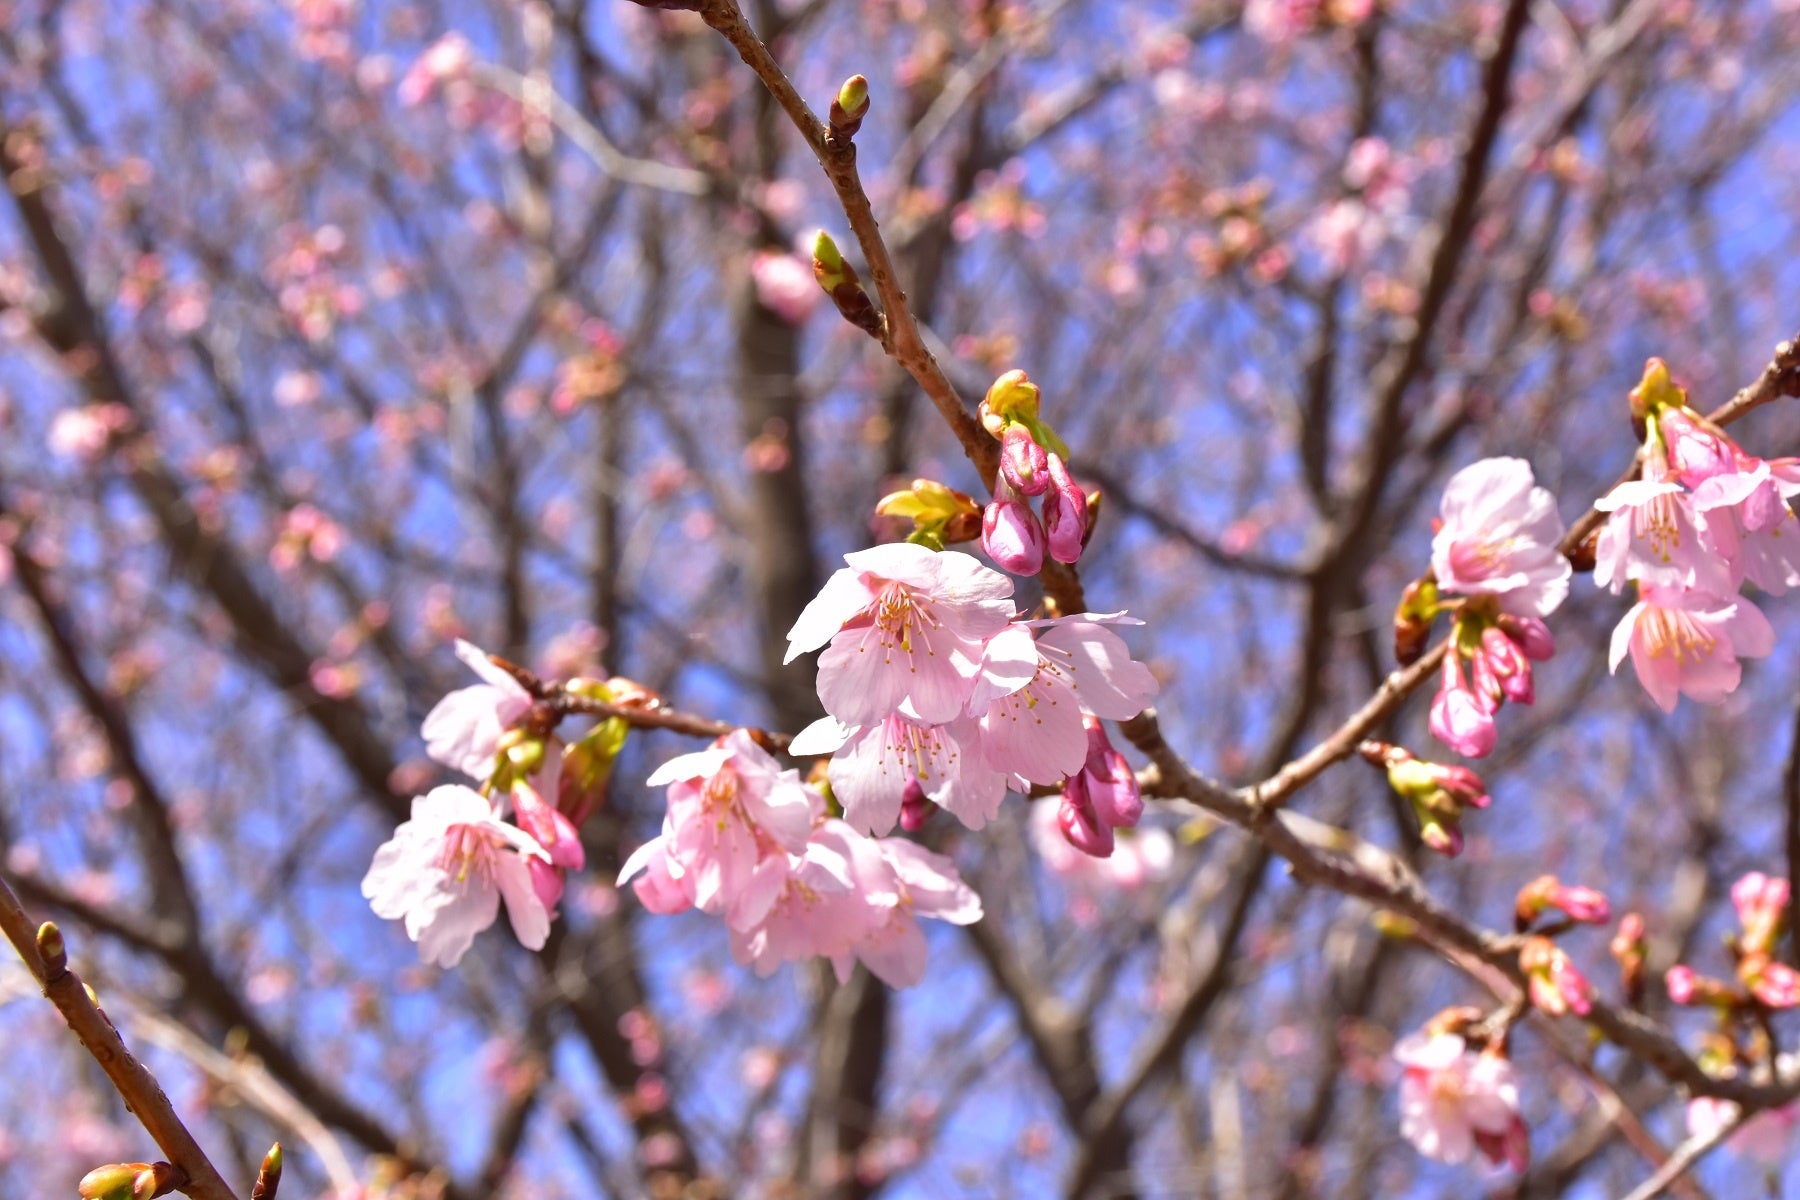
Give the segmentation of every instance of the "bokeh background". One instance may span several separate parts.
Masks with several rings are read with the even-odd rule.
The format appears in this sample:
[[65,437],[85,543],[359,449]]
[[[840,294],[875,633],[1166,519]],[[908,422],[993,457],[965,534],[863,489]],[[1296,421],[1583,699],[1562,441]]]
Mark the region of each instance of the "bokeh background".
[[[816,162],[747,69],[696,17],[608,1],[378,3],[374,0],[11,0],[0,17],[0,864],[33,909],[64,924],[77,962],[230,1174],[247,1180],[272,1137],[290,1145],[288,1196],[633,1197],[671,1163],[696,1197],[1619,1196],[1651,1170],[1624,1127],[1671,1147],[1685,1134],[1682,1096],[1616,1051],[1526,1028],[1515,1039],[1536,1158],[1523,1179],[1428,1164],[1398,1137],[1390,1045],[1442,1006],[1487,997],[1432,951],[1379,931],[1367,906],[1297,885],[1252,842],[1172,808],[1146,818],[1173,851],[1134,874],[1059,871],[1038,852],[1024,798],[981,834],[933,827],[987,905],[980,925],[934,929],[928,980],[906,994],[791,967],[764,981],[732,964],[717,921],[649,916],[611,879],[663,812],[644,775],[691,741],[634,734],[547,952],[530,956],[495,929],[453,973],[434,971],[357,893],[371,853],[442,770],[424,760],[418,722],[465,674],[449,650],[457,635],[554,675],[622,673],[696,712],[793,732],[818,714],[805,663],[781,668],[785,629],[843,553],[896,533],[870,516],[879,495],[917,475],[983,491],[917,387],[818,297],[798,248],[821,225],[851,244]],[[1655,353],[1707,409],[1750,381],[1800,323],[1800,7],[1791,0],[1224,0],[750,0],[747,15],[819,107],[855,71],[872,81],[859,161],[917,314],[965,397],[1023,366],[1106,509],[1082,569],[1092,606],[1145,618],[1132,643],[1163,680],[1163,727],[1195,766],[1235,783],[1265,776],[1353,711],[1392,666],[1387,623],[1400,588],[1423,568],[1443,478],[1478,456],[1524,455],[1573,521],[1631,462],[1625,394]],[[1518,886],[1547,869],[1646,914],[1655,975],[1678,956],[1722,974],[1729,882],[1752,867],[1785,875],[1798,810],[1792,605],[1768,600],[1782,642],[1725,706],[1662,715],[1604,653],[1625,603],[1578,577],[1533,709],[1507,708],[1462,859],[1432,859],[1374,771],[1340,765],[1295,804],[1413,858],[1436,894],[1475,921],[1504,927]],[[154,1150],[11,960],[0,966],[0,1196],[66,1196],[88,1168]],[[1720,1151],[1695,1176],[1713,1196],[1781,1195],[1790,1172]],[[1778,403],[1735,430],[1759,454],[1800,451],[1800,414]],[[1568,941],[1601,988],[1617,993],[1601,930]],[[1501,88],[1482,72],[1510,19],[1524,24]],[[1428,755],[1420,699],[1388,733]],[[1692,1041],[1705,1025],[1650,999]]]

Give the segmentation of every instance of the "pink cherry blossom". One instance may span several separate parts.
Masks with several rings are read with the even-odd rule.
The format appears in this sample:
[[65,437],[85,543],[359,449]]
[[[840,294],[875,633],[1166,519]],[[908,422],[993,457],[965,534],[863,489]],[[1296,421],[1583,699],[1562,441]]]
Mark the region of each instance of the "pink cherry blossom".
[[[979,680],[969,701],[969,713],[979,715],[981,753],[988,766],[1033,784],[1055,785],[1080,770],[1088,755],[1082,713],[1113,720],[1127,720],[1141,712],[1160,686],[1146,666],[1132,659],[1124,642],[1103,624],[1130,620],[1119,615],[1079,614],[1071,617],[1016,625],[990,639]],[[1042,631],[1033,639],[1032,627]]]
[[1529,1143],[1520,1113],[1517,1078],[1511,1063],[1494,1053],[1470,1053],[1463,1038],[1448,1033],[1431,1036],[1416,1034],[1400,1040],[1392,1054],[1404,1069],[1400,1097],[1402,1134],[1425,1156],[1449,1163],[1463,1164],[1477,1149],[1491,1161],[1524,1169]]
[[794,755],[835,753],[827,769],[833,793],[842,806],[845,821],[858,830],[879,835],[887,833],[902,814],[904,797],[910,787],[918,786],[921,795],[956,815],[969,829],[980,829],[996,815],[1006,792],[1005,774],[988,766],[980,751],[978,731],[973,720],[964,718],[947,725],[926,726],[897,715],[872,725],[851,728],[826,717],[802,730],[789,746]]
[[403,919],[408,937],[417,942],[423,961],[448,968],[457,964],[478,934],[494,922],[502,897],[517,940],[531,950],[541,949],[548,935],[551,915],[535,890],[529,860],[548,861],[548,853],[529,833],[498,818],[488,800],[464,785],[445,785],[414,799],[411,815],[377,851],[362,884],[362,893],[382,919]]
[[443,697],[425,718],[422,731],[430,757],[478,780],[486,780],[493,774],[500,737],[531,709],[533,698],[515,678],[491,662],[485,652],[460,638],[455,645],[456,655],[485,682],[456,690]]
[[1708,550],[1731,569],[1733,582],[1744,577],[1771,594],[1783,594],[1791,587],[1800,585],[1800,527],[1767,463],[1755,459],[1750,469],[1713,475],[1699,483],[1693,494],[1694,508],[1704,516],[1703,540]]
[[1717,704],[1737,688],[1741,675],[1740,657],[1765,657],[1774,649],[1774,631],[1764,615],[1745,598],[1730,599],[1694,590],[1643,588],[1639,600],[1615,628],[1611,642],[1610,667],[1614,674],[1628,653],[1642,685],[1664,712],[1673,712],[1681,693],[1703,704]]
[[788,875],[789,856],[804,851],[816,820],[823,815],[823,800],[791,770],[785,770],[743,730],[735,730],[709,749],[671,759],[649,777],[648,786],[668,785],[668,813],[655,849],[640,847],[626,863],[619,880],[622,885],[641,871],[650,872],[646,886],[659,903],[670,903],[669,888],[677,885],[698,909],[725,917],[734,928],[748,928],[763,918]]
[[850,868],[858,896],[869,898],[878,918],[847,952],[832,956],[839,981],[848,980],[852,956],[892,988],[911,987],[922,980],[927,962],[926,940],[918,922],[923,916],[963,926],[979,920],[984,913],[978,895],[962,881],[953,861],[906,840],[857,838],[851,843]]
[[1629,580],[1657,588],[1690,588],[1724,593],[1736,590],[1728,561],[1709,548],[1701,533],[1702,521],[1690,495],[1652,459],[1646,466],[1644,478],[1621,483],[1594,504],[1598,510],[1609,513],[1596,544],[1594,582],[1619,594]]
[[758,921],[732,926],[730,944],[734,959],[766,977],[783,963],[819,956],[833,957],[850,954],[856,942],[877,927],[883,917],[877,906],[897,902],[897,891],[884,895],[859,892],[851,867],[852,844],[863,837],[842,822],[826,820],[799,854],[785,861],[780,883]]
[[930,725],[958,717],[974,686],[986,640],[1006,627],[1014,614],[1012,581],[960,551],[935,552],[911,543],[893,543],[846,555],[847,567],[834,573],[789,631],[787,660],[830,643],[819,661],[818,692],[827,713],[848,725],[872,725],[905,708],[905,715]]
[[1489,458],[1461,469],[1447,483],[1440,510],[1442,523],[1433,541],[1432,565],[1440,589],[1446,593],[1497,596],[1504,611],[1522,617],[1546,617],[1559,606],[1568,593],[1572,567],[1558,548],[1564,529],[1551,492],[1536,485],[1530,464],[1519,458]]

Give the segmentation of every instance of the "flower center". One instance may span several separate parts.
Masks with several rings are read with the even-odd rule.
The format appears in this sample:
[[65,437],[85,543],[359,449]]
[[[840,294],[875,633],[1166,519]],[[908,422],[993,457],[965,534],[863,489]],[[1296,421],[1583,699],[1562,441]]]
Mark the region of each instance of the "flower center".
[[928,605],[922,605],[913,589],[899,583],[890,583],[884,588],[875,604],[874,622],[881,634],[881,643],[886,650],[898,646],[902,653],[912,654],[914,636],[921,636],[929,652],[929,638],[922,635],[940,625]]
[[472,877],[490,886],[494,880],[498,859],[498,848],[492,836],[485,829],[472,824],[463,823],[449,826],[435,863],[460,886],[466,886]]
[[1646,643],[1652,658],[1670,657],[1678,665],[1697,665],[1714,654],[1718,646],[1718,639],[1685,610],[1653,607],[1647,613]]

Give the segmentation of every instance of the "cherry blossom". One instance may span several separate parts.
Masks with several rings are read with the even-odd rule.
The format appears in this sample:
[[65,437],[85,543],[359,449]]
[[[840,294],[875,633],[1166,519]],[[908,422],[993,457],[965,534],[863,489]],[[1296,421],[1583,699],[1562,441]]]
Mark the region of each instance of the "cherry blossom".
[[529,861],[548,861],[549,854],[528,832],[498,819],[490,802],[465,785],[445,785],[413,800],[411,818],[396,829],[392,838],[378,849],[362,884],[362,892],[380,918],[403,920],[408,937],[417,942],[423,961],[448,968],[460,961],[476,934],[493,924],[503,897],[515,936],[527,949],[540,950],[548,935],[551,915],[535,889]]
[[493,774],[502,736],[532,708],[532,696],[511,674],[494,664],[480,648],[460,639],[455,644],[456,655],[485,682],[456,690],[443,697],[426,717],[422,729],[429,756],[479,781]]
[[1493,1052],[1477,1054],[1469,1051],[1463,1038],[1445,1032],[1430,1036],[1415,1034],[1399,1041],[1392,1055],[1404,1067],[1400,1097],[1402,1134],[1425,1156],[1449,1163],[1463,1164],[1477,1149],[1490,1162],[1522,1170],[1528,1159],[1528,1135],[1520,1115],[1517,1077],[1511,1063]]
[[1597,540],[1594,581],[1618,594],[1629,580],[1657,588],[1691,588],[1725,593],[1736,589],[1728,562],[1710,549],[1701,532],[1703,519],[1695,508],[1692,496],[1664,472],[1653,455],[1647,464],[1644,478],[1621,483],[1594,504],[1597,509],[1610,514]]
[[709,749],[671,759],[649,777],[648,786],[668,786],[668,810],[661,836],[637,850],[624,864],[618,881],[622,885],[643,871],[649,881],[644,888],[657,903],[670,906],[677,889],[698,909],[726,917],[735,928],[746,928],[762,918],[788,876],[788,855],[804,852],[815,821],[823,815],[823,800],[791,770],[785,770],[742,729],[733,731]]
[[1440,689],[1430,707],[1429,726],[1431,733],[1452,750],[1466,757],[1479,758],[1491,753],[1497,743],[1497,731],[1488,694],[1471,691],[1464,675],[1459,654],[1454,647],[1445,657],[1442,669]]
[[831,955],[839,981],[848,980],[852,956],[892,988],[912,987],[923,979],[927,962],[927,944],[918,919],[931,918],[958,925],[972,924],[983,916],[982,904],[975,892],[964,883],[951,860],[904,839],[861,839],[851,841],[851,868],[858,895],[869,899],[878,919],[853,944],[849,952]]
[[896,714],[872,725],[850,728],[827,716],[807,727],[791,742],[790,751],[798,755],[833,753],[827,775],[848,824],[862,832],[886,834],[902,815],[904,794],[915,784],[923,797],[953,813],[970,829],[980,829],[996,815],[1006,792],[1006,774],[989,766],[981,753],[977,725],[967,717],[946,725],[924,725]]
[[1772,653],[1775,633],[1764,615],[1745,598],[1732,599],[1693,590],[1643,588],[1638,601],[1615,628],[1611,642],[1610,667],[1615,674],[1628,653],[1641,684],[1664,712],[1674,712],[1680,693],[1703,704],[1717,704],[1737,688],[1741,677],[1740,657],[1759,658]]
[[1014,615],[1011,580],[960,551],[937,552],[909,543],[893,543],[846,555],[847,567],[835,572],[790,629],[787,660],[830,643],[819,659],[818,692],[827,713],[849,725],[870,725],[906,708],[906,715],[925,723],[938,724],[957,718],[975,685],[985,640],[1005,628]]
[[1530,465],[1521,458],[1485,458],[1457,472],[1447,484],[1440,508],[1441,525],[1433,540],[1432,565],[1440,590],[1447,593],[1497,596],[1504,612],[1523,617],[1548,617],[1566,598],[1573,569],[1558,547],[1564,531],[1552,493],[1536,484]]

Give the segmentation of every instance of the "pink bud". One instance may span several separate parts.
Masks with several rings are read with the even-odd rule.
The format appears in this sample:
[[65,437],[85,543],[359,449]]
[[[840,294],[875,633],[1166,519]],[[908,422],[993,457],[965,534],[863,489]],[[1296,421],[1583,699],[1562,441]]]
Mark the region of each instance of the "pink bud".
[[1112,828],[1098,821],[1093,809],[1084,796],[1076,794],[1079,776],[1066,783],[1058,815],[1059,826],[1065,838],[1075,848],[1095,858],[1109,858],[1116,846]]
[[1431,764],[1434,768],[1439,786],[1458,804],[1476,808],[1484,808],[1489,805],[1490,799],[1484,782],[1478,774],[1471,769],[1460,765]]
[[554,866],[534,856],[526,859],[534,892],[547,911],[554,914],[564,890],[564,873]]
[[909,781],[903,793],[900,812],[900,825],[908,832],[916,833],[923,829],[931,814],[931,804],[926,798],[920,781],[916,777]]
[[1420,840],[1430,849],[1450,859],[1460,855],[1464,847],[1463,834],[1456,823],[1438,817],[1421,814]]
[[1072,478],[1059,455],[1049,454],[1046,459],[1050,483],[1043,500],[1044,520],[1047,530],[1049,555],[1057,561],[1071,565],[1079,560],[1087,528],[1087,513],[1086,496]]
[[1036,575],[1041,569],[1045,551],[1045,532],[1035,515],[1003,478],[998,483],[995,499],[984,509],[982,525],[982,548],[996,564],[1009,573],[1022,576]]
[[1516,1172],[1524,1172],[1529,1164],[1529,1132],[1522,1119],[1515,1114],[1507,1130],[1500,1134],[1489,1133],[1477,1127],[1470,1129],[1478,1149],[1494,1166],[1505,1166]]
[[1458,754],[1472,758],[1479,758],[1491,753],[1497,743],[1497,730],[1490,712],[1484,711],[1465,683],[1457,654],[1446,655],[1441,688],[1434,699],[1430,710],[1429,727],[1433,735]]
[[1577,922],[1596,924],[1604,924],[1611,920],[1610,903],[1603,894],[1594,889],[1583,886],[1561,886],[1555,890],[1551,903]]
[[1089,748],[1083,771],[1086,794],[1099,822],[1110,827],[1135,827],[1142,817],[1143,803],[1135,775],[1126,759],[1110,744],[1102,724],[1094,718],[1085,718]]
[[534,837],[549,852],[551,864],[558,868],[581,870],[585,864],[585,854],[575,828],[566,816],[545,801],[534,787],[521,780],[513,787],[513,802],[518,825]]
[[1555,640],[1543,620],[1533,617],[1519,617],[1508,614],[1499,618],[1500,627],[1529,660],[1546,661],[1553,657],[1555,652]]
[[1521,704],[1533,704],[1535,693],[1531,664],[1520,646],[1498,627],[1489,627],[1483,631],[1480,657],[1485,659],[1501,691],[1508,699]]
[[1679,1005],[1693,1004],[1699,991],[1697,974],[1690,968],[1679,964],[1669,968],[1665,975],[1665,986],[1672,1003]]
[[1748,952],[1773,953],[1790,898],[1788,881],[1753,871],[1739,879],[1732,889],[1731,895],[1744,931],[1741,943]]
[[1773,960],[1762,964],[1753,978],[1748,981],[1751,992],[1764,1005],[1773,1009],[1784,1009],[1800,1005],[1800,973],[1785,964]]
[[1008,425],[1002,440],[1001,457],[1001,469],[1008,482],[1020,493],[1026,496],[1042,495],[1050,485],[1047,451],[1034,440],[1029,431],[1023,424],[1016,422]]

